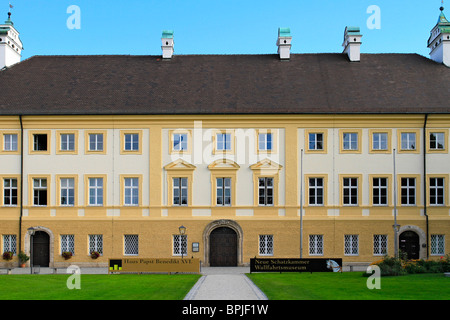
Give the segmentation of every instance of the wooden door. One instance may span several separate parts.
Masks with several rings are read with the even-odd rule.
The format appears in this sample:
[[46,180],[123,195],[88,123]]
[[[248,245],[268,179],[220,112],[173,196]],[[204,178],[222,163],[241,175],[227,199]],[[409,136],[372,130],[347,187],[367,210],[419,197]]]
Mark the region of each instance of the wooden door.
[[419,259],[419,252],[420,248],[419,237],[416,232],[410,231],[406,231],[401,234],[399,238],[400,242],[399,247],[399,249],[407,254],[407,259]]
[[229,228],[225,227],[219,227],[211,232],[210,237],[210,266],[237,266],[237,235],[235,231]]
[[41,231],[37,231],[33,237],[33,266],[49,267],[49,251],[50,253],[49,247],[50,243],[49,236],[46,232]]

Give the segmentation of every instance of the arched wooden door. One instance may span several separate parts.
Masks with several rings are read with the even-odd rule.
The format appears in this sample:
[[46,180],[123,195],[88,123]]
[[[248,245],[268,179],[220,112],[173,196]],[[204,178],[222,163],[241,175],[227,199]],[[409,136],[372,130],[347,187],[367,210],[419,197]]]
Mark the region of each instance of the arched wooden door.
[[237,266],[237,235],[235,231],[230,228],[226,227],[220,227],[213,230],[210,235],[210,266]]
[[33,266],[49,267],[50,253],[50,237],[46,232],[42,231],[37,231],[33,237],[33,261],[32,259]]
[[401,233],[399,237],[399,249],[407,254],[407,259],[419,259],[420,243],[418,234],[412,231],[406,231],[402,233]]

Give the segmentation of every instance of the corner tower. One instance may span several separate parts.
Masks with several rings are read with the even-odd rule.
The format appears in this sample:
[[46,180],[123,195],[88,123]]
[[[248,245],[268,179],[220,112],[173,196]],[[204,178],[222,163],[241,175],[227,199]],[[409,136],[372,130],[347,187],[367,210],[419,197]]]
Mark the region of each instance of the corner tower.
[[19,37],[19,32],[15,29],[14,24],[11,19],[11,12],[8,12],[8,19],[3,23],[5,24],[0,24],[0,70],[5,67],[8,67],[21,61],[21,55],[23,48],[22,42]]
[[450,68],[450,23],[447,19],[444,14],[444,7],[441,5],[440,10],[441,12],[439,16],[438,21],[434,28],[431,30],[431,34],[428,40],[428,47],[430,50],[430,58],[435,61],[443,64]]

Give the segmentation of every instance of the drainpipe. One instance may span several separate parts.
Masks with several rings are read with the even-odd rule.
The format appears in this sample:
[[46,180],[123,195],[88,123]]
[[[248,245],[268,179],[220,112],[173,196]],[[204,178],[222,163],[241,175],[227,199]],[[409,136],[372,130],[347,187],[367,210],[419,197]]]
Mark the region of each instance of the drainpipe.
[[[23,128],[22,117],[23,116],[19,115],[20,127],[21,127],[20,142],[21,149],[20,156],[20,207],[19,228],[19,252],[22,251],[22,227],[23,207],[23,139]],[[19,268],[20,266],[20,260],[19,263]]]
[[426,129],[428,117],[428,114],[425,114],[423,130],[423,172],[424,186],[423,190],[424,200],[424,213],[426,220],[426,254],[427,260],[429,257],[429,235],[428,237],[429,231],[429,218],[427,212],[427,181],[426,160],[426,151],[427,145],[426,141],[427,141]]

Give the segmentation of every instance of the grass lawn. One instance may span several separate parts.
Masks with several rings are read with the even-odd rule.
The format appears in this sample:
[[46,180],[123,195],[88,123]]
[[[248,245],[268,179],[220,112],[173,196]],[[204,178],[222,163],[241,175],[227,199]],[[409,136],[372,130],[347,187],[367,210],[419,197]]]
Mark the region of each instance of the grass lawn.
[[0,275],[0,300],[182,300],[196,282],[200,277],[200,275],[192,274],[176,274],[172,275],[162,274],[144,274],[140,275],[132,274],[125,274],[121,275],[81,275],[80,280],[80,289],[68,289],[66,283],[70,275]]
[[394,277],[382,277],[380,284],[382,289],[368,289],[366,283],[368,278],[362,276],[362,272],[346,272],[342,273],[258,273],[248,274],[249,278],[263,291],[270,300],[412,300],[450,300],[450,278],[446,277],[442,274],[416,274]]

